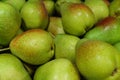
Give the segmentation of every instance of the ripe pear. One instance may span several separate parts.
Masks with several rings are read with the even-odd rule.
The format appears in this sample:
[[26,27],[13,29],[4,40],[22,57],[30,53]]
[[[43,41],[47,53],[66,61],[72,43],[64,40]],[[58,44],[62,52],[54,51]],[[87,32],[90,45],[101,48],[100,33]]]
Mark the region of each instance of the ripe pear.
[[65,59],[61,59],[63,58],[59,59],[55,59],[46,63],[39,67],[37,69],[35,73],[34,78],[33,80],[80,80],[80,77],[78,72],[76,68],[69,60]]
[[93,39],[105,41],[111,44],[114,44],[120,41],[120,34],[119,36],[120,32],[120,19],[118,19],[115,17],[108,17],[104,19],[97,23],[99,24],[95,25],[95,27],[87,32],[84,37],[89,39]]
[[[120,54],[119,52],[115,47],[108,43],[103,41],[97,40],[87,40],[85,41],[79,41],[76,46],[76,64],[78,68],[80,73],[88,80],[112,80],[111,78],[113,78],[113,80],[118,80],[117,78],[120,78],[120,65],[119,67],[120,59]],[[119,60],[118,58],[119,55]],[[116,76],[116,79],[115,78]]]
[[4,54],[0,54],[0,80],[32,80],[30,76],[24,67],[21,61],[16,57],[9,53],[2,53]]
[[59,16],[60,14],[61,16],[61,13],[60,8],[63,3],[68,2],[77,3],[81,3],[81,0],[56,0],[55,4],[55,8]]
[[46,9],[44,4],[42,0],[38,0],[40,1],[27,1],[22,8],[20,14],[21,12],[21,16],[23,20],[24,26],[23,26],[25,30],[37,28],[46,29],[48,25],[49,17]]
[[49,32],[54,36],[56,36],[58,34],[65,34],[65,32],[63,28],[61,17],[55,17],[51,16],[50,19],[49,24],[47,30]]
[[23,6],[24,5],[26,1],[24,0],[0,0],[6,3],[10,4],[14,7],[19,11],[20,11]]
[[51,0],[44,0],[43,2],[45,6],[45,7],[47,10],[49,16],[52,16],[54,14],[55,10],[55,2]]
[[86,31],[93,27],[93,26],[95,22],[95,17],[93,13],[89,7],[82,3],[65,3],[61,5],[61,11],[62,21],[63,27],[66,33],[71,34],[77,36],[81,36],[86,33]]
[[64,58],[68,59],[74,63],[75,63],[75,47],[77,43],[77,42],[81,39],[77,37],[77,36],[65,34],[60,34],[56,35],[56,37],[54,38],[55,46],[55,58]]
[[85,0],[85,5],[87,5],[93,12],[94,13],[96,22],[97,22],[109,16],[109,10],[108,6],[105,2],[104,0]]
[[32,30],[28,30],[15,37],[10,43],[10,45],[9,45],[11,53],[15,55],[25,62],[29,64],[35,65],[39,65],[44,63],[48,61],[52,58],[54,54],[53,47],[54,43],[53,45],[53,39],[51,35],[46,31],[42,29],[30,29]]
[[0,45],[4,46],[8,46],[9,43],[13,38],[16,34],[20,27],[21,23],[21,18],[19,13],[14,7],[9,4],[2,2],[0,2]]
[[110,16],[112,16],[120,18],[120,0],[114,0],[110,3],[109,8]]

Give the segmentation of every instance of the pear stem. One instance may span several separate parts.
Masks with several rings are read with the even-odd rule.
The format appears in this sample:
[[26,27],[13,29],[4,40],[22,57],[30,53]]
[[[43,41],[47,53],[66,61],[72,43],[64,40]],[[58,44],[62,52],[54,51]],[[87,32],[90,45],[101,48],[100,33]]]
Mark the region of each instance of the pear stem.
[[7,48],[0,49],[0,52],[9,50],[10,48],[9,47]]

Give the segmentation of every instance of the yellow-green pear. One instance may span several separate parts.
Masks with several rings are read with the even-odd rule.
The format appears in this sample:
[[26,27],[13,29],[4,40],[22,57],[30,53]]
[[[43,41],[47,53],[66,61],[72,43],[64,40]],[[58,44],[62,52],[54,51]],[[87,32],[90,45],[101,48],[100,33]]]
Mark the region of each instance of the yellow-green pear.
[[0,0],[6,3],[10,4],[14,7],[19,11],[20,11],[24,4],[25,4],[26,0]]
[[32,79],[25,68],[24,67],[22,62],[16,57],[10,53],[4,53],[0,54],[0,80],[32,80]]
[[84,38],[92,39],[105,41],[111,44],[114,44],[120,41],[120,34],[119,36],[120,32],[120,19],[119,19],[115,17],[110,17],[110,16],[106,18],[105,18],[97,23],[94,28],[93,28],[87,32],[84,36]]
[[[117,76],[120,74],[119,70],[120,70],[119,62],[120,64],[120,56],[119,52],[115,47],[108,43],[103,41],[97,40],[90,40],[82,41],[81,43],[80,39],[76,46],[76,64],[78,68],[80,73],[88,80],[106,80],[112,78],[115,80],[117,80],[120,78],[120,76]],[[118,58],[119,55],[119,60]],[[116,79],[115,78],[116,75]]]
[[0,2],[0,45],[4,46],[8,46],[10,41],[13,39],[13,36],[14,38],[21,25],[21,18],[19,12],[12,6],[11,5],[4,2]]
[[49,16],[52,16],[55,12],[55,2],[51,0],[44,0],[43,2],[45,6],[45,7],[47,10]]
[[85,31],[87,31],[92,28],[95,22],[95,17],[93,13],[89,7],[82,3],[69,3],[71,2],[67,3],[69,2],[62,4],[61,7],[61,11],[62,21],[63,27],[66,33],[71,34],[77,36],[81,36],[87,32]]
[[65,34],[65,32],[63,28],[61,17],[52,17],[54,16],[50,17],[49,25],[48,26],[47,31],[49,32],[54,36],[56,36],[58,34]]
[[85,0],[85,5],[87,5],[93,12],[94,13],[96,22],[97,22],[109,16],[109,8],[107,4],[104,0]]
[[56,35],[54,39],[55,45],[55,58],[65,58],[69,60],[74,63],[75,63],[75,47],[77,43],[77,42],[81,39],[76,36],[65,34],[59,34],[57,35]]
[[54,45],[52,36],[46,31],[42,29],[30,29],[32,30],[28,30],[15,37],[10,43],[10,45],[9,45],[11,53],[18,57],[25,62],[29,64],[36,65],[44,64],[45,63],[49,61],[54,55],[53,47]]
[[44,64],[37,68],[37,69],[34,76],[33,80],[80,80],[80,76],[75,66],[67,59],[66,59],[60,58],[62,59],[55,59]]
[[21,15],[23,22],[24,25],[23,26],[25,30],[37,28],[46,29],[48,25],[49,18],[48,13],[42,0],[38,0],[40,1],[27,1],[22,8],[20,14],[21,12]]

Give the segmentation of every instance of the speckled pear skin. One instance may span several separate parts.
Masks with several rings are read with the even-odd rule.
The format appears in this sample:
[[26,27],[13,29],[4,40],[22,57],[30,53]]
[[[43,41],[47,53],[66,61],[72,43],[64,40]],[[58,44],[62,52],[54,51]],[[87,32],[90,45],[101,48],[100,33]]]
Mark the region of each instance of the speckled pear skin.
[[95,25],[95,27],[87,32],[84,37],[90,39],[100,40],[105,41],[111,44],[112,44],[116,43],[120,41],[120,34],[119,36],[120,32],[120,20],[114,17],[108,17],[104,19],[97,23],[99,24]]

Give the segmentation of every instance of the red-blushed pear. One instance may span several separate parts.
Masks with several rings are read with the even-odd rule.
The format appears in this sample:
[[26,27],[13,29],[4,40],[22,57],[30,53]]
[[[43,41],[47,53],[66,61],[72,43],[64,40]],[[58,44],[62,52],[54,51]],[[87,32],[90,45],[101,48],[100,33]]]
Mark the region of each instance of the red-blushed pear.
[[10,53],[3,53],[1,54],[0,55],[0,80],[32,80],[32,79],[25,68],[24,67],[22,62],[20,61],[22,60],[20,60],[15,56]]
[[109,16],[109,11],[108,4],[103,0],[85,0],[85,5],[87,5],[93,12],[95,16],[96,22],[97,22]]
[[[120,60],[120,56],[119,52],[115,47],[108,43],[103,41],[97,40],[85,40],[81,42],[81,41],[80,39],[76,46],[76,64],[78,68],[80,73],[88,80],[119,80],[120,76],[119,73],[120,75],[120,64],[119,66]],[[119,55],[119,60],[118,58]]]
[[110,16],[112,16],[120,18],[120,0],[113,0],[110,4],[109,6]]
[[69,60],[61,58],[62,59],[55,59],[48,62],[44,64],[37,68],[36,72],[35,72],[33,80],[80,80],[80,76],[76,68]]
[[61,13],[60,8],[62,4],[66,2],[77,3],[81,3],[81,0],[56,0],[55,4],[55,8],[58,14],[61,15]]
[[82,3],[72,3],[68,2],[61,5],[61,11],[62,21],[63,27],[66,33],[71,34],[76,36],[80,36],[86,33],[86,31],[93,27],[93,26],[95,23],[95,17],[93,13],[89,7]]
[[55,47],[55,58],[65,58],[69,60],[74,63],[75,63],[75,47],[78,41],[79,40],[81,39],[77,37],[77,36],[65,34],[59,34],[57,35],[56,35],[54,39]]
[[38,0],[40,1],[27,1],[22,8],[20,14],[21,12],[22,21],[23,19],[24,26],[23,26],[25,30],[28,29],[32,29],[37,28],[46,29],[48,25],[49,17],[46,9],[44,4],[42,0]]
[[120,41],[120,34],[119,36],[120,32],[120,20],[118,18],[114,17],[108,17],[104,19],[97,23],[94,28],[90,30],[86,33],[84,37],[89,39],[93,39],[105,41],[111,44],[114,44]]
[[51,16],[50,19],[49,24],[47,30],[49,32],[54,36],[56,36],[58,34],[65,34],[65,32],[63,28],[61,17],[55,17]]
[[23,61],[29,64],[34,65],[38,65],[43,64],[50,60],[53,56],[54,55],[53,46],[54,45],[52,36],[46,31],[42,29],[30,29],[32,30],[28,30],[15,37],[10,43],[10,45],[9,45],[11,53],[18,57]]

